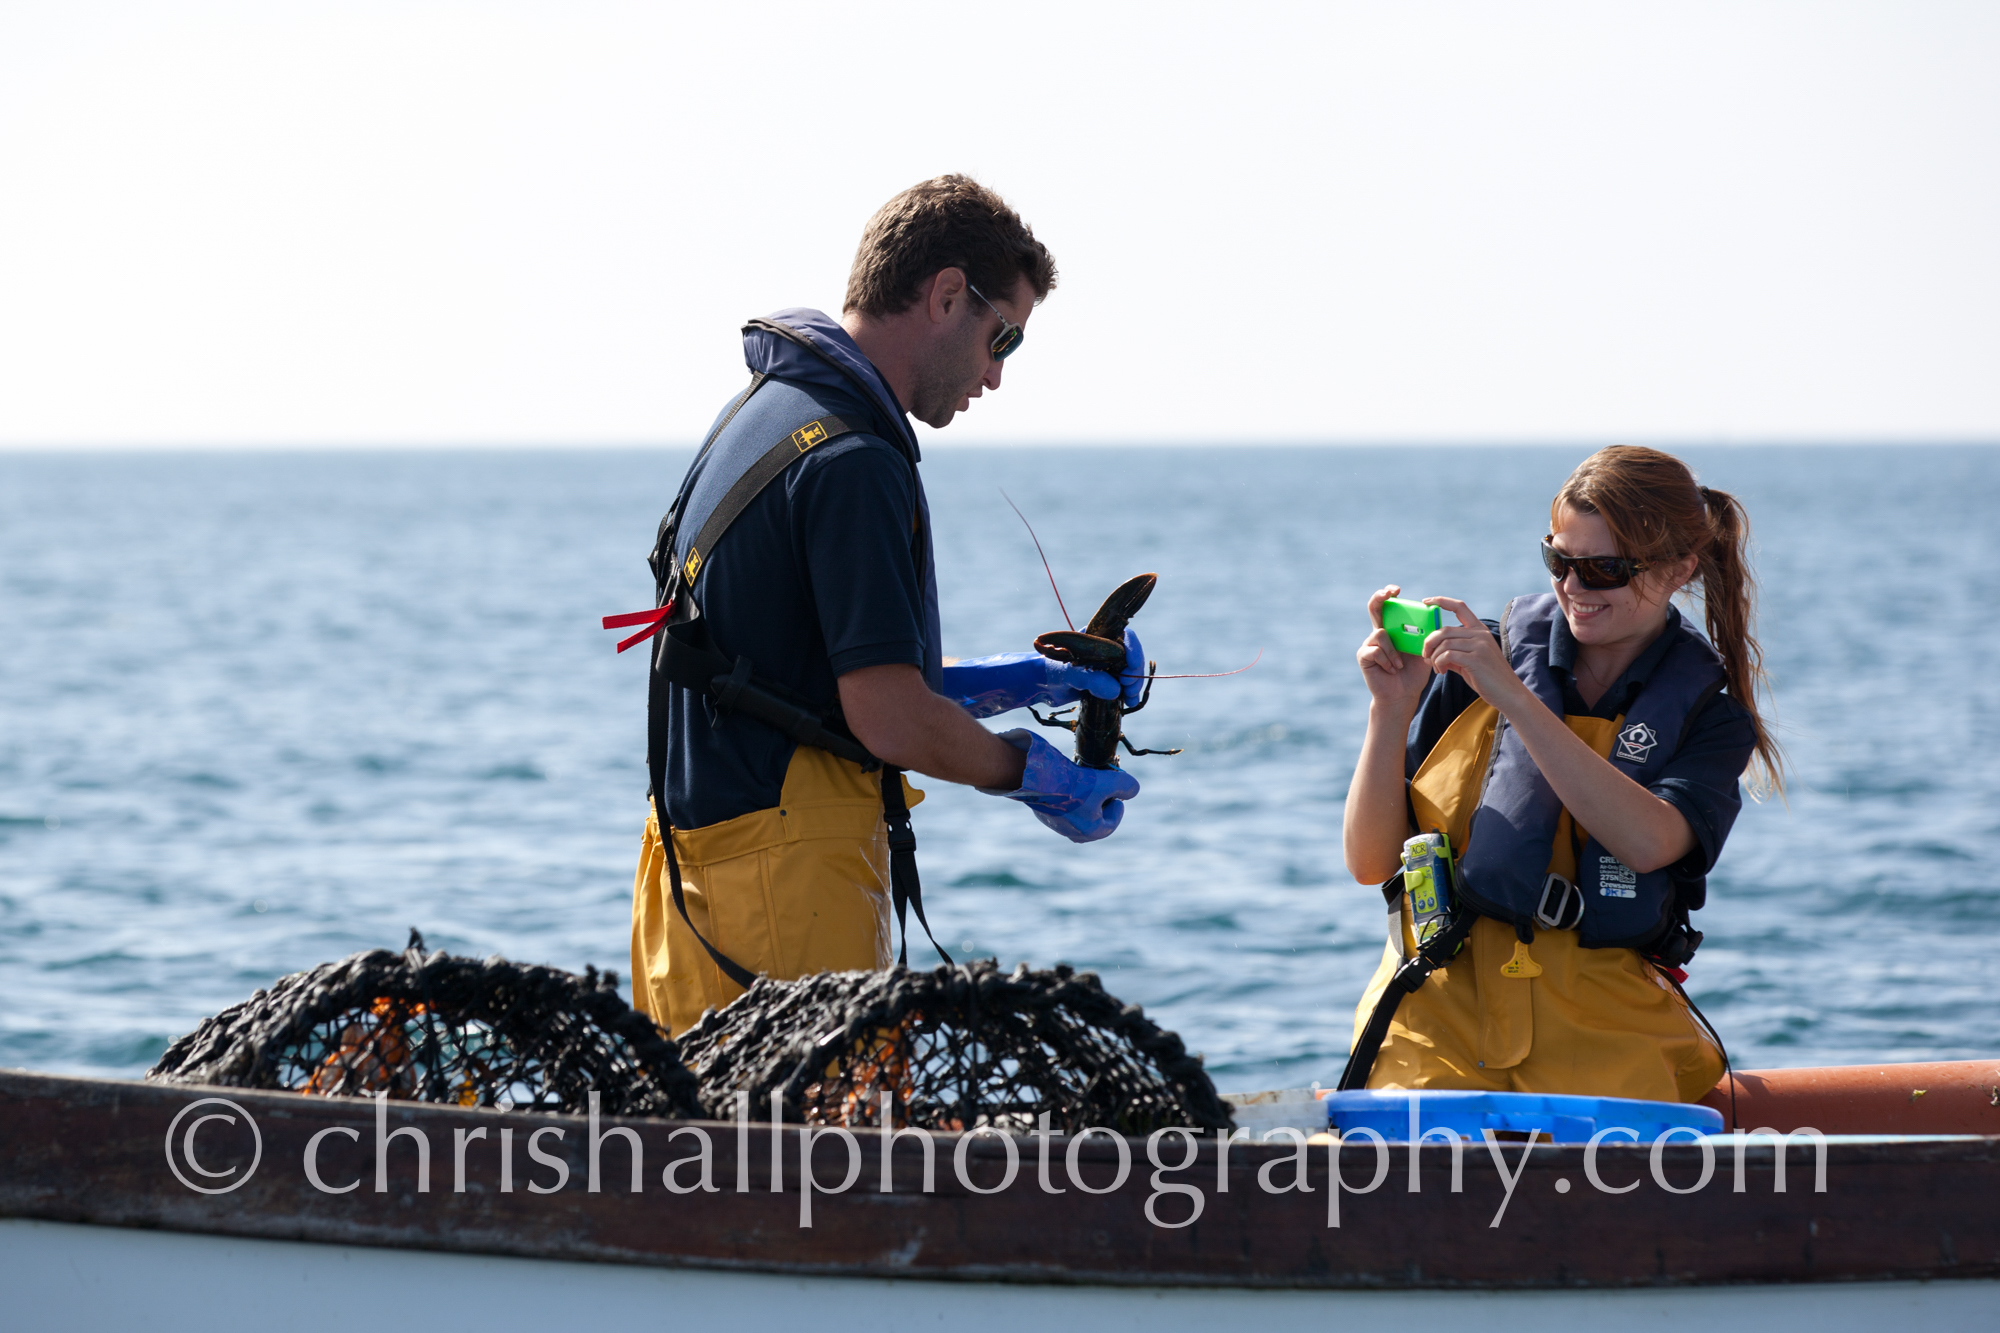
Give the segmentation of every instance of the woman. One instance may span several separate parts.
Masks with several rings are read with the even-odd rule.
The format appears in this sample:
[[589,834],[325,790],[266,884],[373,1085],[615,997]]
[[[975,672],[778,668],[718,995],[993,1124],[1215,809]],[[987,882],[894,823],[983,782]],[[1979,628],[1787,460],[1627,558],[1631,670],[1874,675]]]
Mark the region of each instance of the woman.
[[[1400,1004],[1366,1086],[1591,1094],[1674,1101],[1695,1101],[1721,1079],[1723,1057],[1690,1015],[1679,969],[1702,939],[1688,922],[1740,807],[1739,780],[1754,754],[1770,787],[1781,782],[1781,755],[1756,707],[1762,656],[1751,630],[1753,584],[1745,559],[1747,517],[1732,496],[1699,485],[1683,462],[1653,449],[1604,448],[1577,468],[1554,499],[1542,553],[1554,591],[1514,599],[1497,626],[1454,598],[1426,598],[1457,620],[1427,635],[1421,657],[1399,653],[1380,626],[1387,586],[1369,600],[1373,631],[1356,655],[1371,697],[1368,726],[1344,816],[1344,858],[1355,879],[1375,884],[1395,877],[1406,837],[1443,831],[1457,860],[1459,905],[1477,913],[1463,947]],[[1401,960],[1416,951],[1408,903],[1356,1017],[1357,1038]],[[1671,598],[1700,587],[1709,639],[1685,625]]]

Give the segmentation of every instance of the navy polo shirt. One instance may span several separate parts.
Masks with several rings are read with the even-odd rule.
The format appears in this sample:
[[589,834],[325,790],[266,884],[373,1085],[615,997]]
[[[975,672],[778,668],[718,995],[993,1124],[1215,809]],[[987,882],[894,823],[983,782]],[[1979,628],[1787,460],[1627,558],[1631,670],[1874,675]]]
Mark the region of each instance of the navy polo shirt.
[[[707,554],[695,594],[717,649],[729,658],[748,657],[755,674],[827,714],[838,709],[837,677],[862,668],[888,664],[917,666],[936,689],[941,662],[927,507],[902,406],[837,324],[817,311],[781,315],[836,360],[832,361],[765,331],[745,330],[750,367],[771,375],[717,437],[692,484],[674,559],[681,560],[703,517],[751,462],[801,424],[830,413],[863,428],[805,452],[764,489]],[[665,771],[667,816],[676,828],[696,829],[777,805],[796,742],[774,728],[740,713],[719,713],[712,700],[675,688],[669,694]]]
[[[1740,779],[1755,749],[1755,733],[1748,711],[1724,691],[1713,696],[1685,729],[1680,743],[1648,789],[1680,811],[1697,839],[1695,848],[1667,870],[1678,881],[1699,880],[1712,870],[1742,805]],[[1690,634],[1677,608],[1670,606],[1666,627],[1592,707],[1585,704],[1572,674],[1578,646],[1564,616],[1558,615],[1551,627],[1549,661],[1562,683],[1566,714],[1611,719],[1623,715],[1672,647]],[[1410,725],[1406,746],[1406,781],[1412,777],[1455,719],[1479,696],[1469,683],[1454,672],[1434,676]],[[1482,620],[1489,630],[1500,636],[1496,621]]]

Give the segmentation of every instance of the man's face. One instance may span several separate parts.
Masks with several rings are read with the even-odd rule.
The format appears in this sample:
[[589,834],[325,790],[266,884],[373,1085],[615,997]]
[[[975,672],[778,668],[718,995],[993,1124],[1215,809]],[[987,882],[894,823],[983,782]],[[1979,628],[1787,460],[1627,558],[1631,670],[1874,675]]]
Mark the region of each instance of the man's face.
[[1001,329],[1001,317],[1024,327],[1033,311],[1032,289],[1025,277],[1018,277],[1012,290],[1004,295],[991,292],[985,294],[1001,314],[997,314],[962,284],[950,300],[951,308],[917,374],[910,407],[912,414],[934,428],[944,428],[986,390],[1000,388],[1003,363],[991,356],[991,344]]

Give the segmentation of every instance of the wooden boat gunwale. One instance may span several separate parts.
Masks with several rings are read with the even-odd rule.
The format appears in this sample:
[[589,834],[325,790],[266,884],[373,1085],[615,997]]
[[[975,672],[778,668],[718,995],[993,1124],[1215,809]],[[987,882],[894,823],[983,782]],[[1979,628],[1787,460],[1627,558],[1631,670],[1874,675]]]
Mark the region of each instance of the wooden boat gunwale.
[[[587,1192],[589,1120],[441,1106],[0,1071],[0,1216],[340,1244],[774,1273],[1152,1287],[1522,1289],[1881,1281],[2000,1277],[2000,1212],[1989,1203],[2000,1172],[2000,1136],[1835,1137],[1826,1144],[1828,1192],[1814,1193],[1814,1146],[1791,1144],[1785,1193],[1774,1192],[1777,1147],[1748,1145],[1741,1194],[1726,1150],[1705,1189],[1670,1194],[1651,1179],[1652,1149],[1605,1144],[1594,1160],[1606,1182],[1640,1182],[1629,1194],[1604,1194],[1586,1185],[1584,1148],[1537,1146],[1509,1196],[1481,1144],[1466,1152],[1462,1193],[1451,1192],[1451,1149],[1435,1143],[1417,1153],[1417,1193],[1409,1192],[1408,1149],[1392,1149],[1386,1179],[1370,1193],[1339,1193],[1340,1226],[1330,1225],[1327,1185],[1336,1150],[1343,1177],[1357,1190],[1378,1172],[1378,1153],[1366,1142],[1310,1149],[1305,1191],[1266,1192],[1257,1180],[1292,1181],[1291,1145],[1236,1143],[1228,1155],[1228,1192],[1218,1192],[1217,1144],[1202,1141],[1192,1166],[1161,1178],[1203,1188],[1203,1216],[1190,1227],[1154,1225],[1144,1210],[1154,1191],[1143,1139],[1123,1142],[1133,1167],[1119,1189],[1084,1195],[1054,1169],[1061,1196],[1041,1193],[1034,1140],[1018,1140],[1019,1172],[1011,1188],[985,1195],[966,1188],[952,1167],[963,1136],[938,1133],[935,1191],[922,1192],[921,1153],[907,1140],[892,1162],[893,1193],[879,1193],[879,1136],[857,1133],[861,1167],[854,1189],[830,1194],[848,1167],[844,1144],[818,1140],[811,1227],[800,1226],[799,1126],[781,1131],[784,1179],[773,1192],[769,1125],[604,1118],[598,1130],[631,1129],[645,1146],[645,1189],[633,1196],[622,1136],[602,1146],[602,1193]],[[174,1178],[164,1145],[172,1118],[203,1098],[226,1098],[257,1119],[263,1156],[255,1176],[229,1194],[199,1195]],[[499,1189],[497,1154],[468,1151],[464,1193],[452,1190],[454,1131],[517,1130],[515,1191]],[[709,1134],[718,1193],[669,1194],[657,1172],[692,1146],[689,1129]],[[372,1188],[373,1140],[380,1128],[419,1130],[433,1146],[431,1192],[417,1190],[414,1145],[392,1141],[386,1192]],[[995,1135],[975,1134],[962,1146],[968,1181],[984,1190],[1002,1180],[1008,1152]],[[566,1163],[570,1183],[553,1193],[528,1193],[526,1131],[548,1128],[540,1147]],[[299,1169],[307,1141],[330,1130],[327,1179],[358,1183],[350,1194],[320,1194]],[[1702,1170],[1702,1146],[1677,1139],[1658,1154],[1669,1183],[1692,1182]],[[1093,1134],[1076,1146],[1085,1181],[1109,1179],[1120,1145]],[[747,1192],[737,1192],[739,1135],[748,1145]],[[1158,1217],[1178,1221],[1180,1199],[1161,1196]]]

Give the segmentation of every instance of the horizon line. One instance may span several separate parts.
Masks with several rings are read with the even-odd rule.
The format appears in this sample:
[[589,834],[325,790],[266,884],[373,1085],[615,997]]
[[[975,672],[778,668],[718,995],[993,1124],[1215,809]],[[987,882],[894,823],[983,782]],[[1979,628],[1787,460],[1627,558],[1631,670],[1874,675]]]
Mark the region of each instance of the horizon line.
[[[1693,448],[1988,448],[2000,446],[2000,431],[1989,435],[1833,436],[1786,435],[1709,437],[1646,435],[1609,432],[1588,436],[1393,437],[1277,438],[1228,441],[1209,438],[954,440],[931,437],[920,442],[927,451],[1085,449],[1349,449],[1444,448],[1483,449],[1604,447],[1610,444],[1640,444],[1667,450]],[[330,453],[688,451],[698,447],[699,439],[675,440],[612,438],[575,441],[458,438],[421,440],[178,440],[0,441],[0,456],[14,455],[171,453]]]

